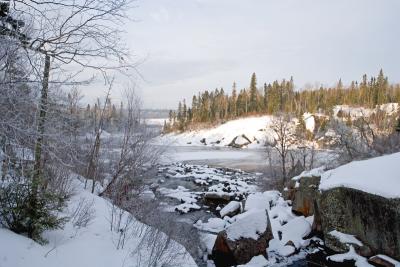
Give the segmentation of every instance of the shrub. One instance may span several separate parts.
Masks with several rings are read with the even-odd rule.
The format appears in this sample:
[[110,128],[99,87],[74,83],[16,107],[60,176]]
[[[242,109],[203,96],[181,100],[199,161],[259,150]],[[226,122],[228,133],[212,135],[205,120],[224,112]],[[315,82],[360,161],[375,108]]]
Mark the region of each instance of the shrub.
[[61,228],[67,219],[57,217],[58,212],[62,210],[66,202],[66,197],[42,188],[38,189],[37,193],[32,191],[32,180],[28,177],[22,177],[13,173],[9,173],[3,181],[0,181],[0,224],[14,232],[20,234],[25,234],[30,238],[42,244],[48,242],[43,239],[41,235],[45,230]]

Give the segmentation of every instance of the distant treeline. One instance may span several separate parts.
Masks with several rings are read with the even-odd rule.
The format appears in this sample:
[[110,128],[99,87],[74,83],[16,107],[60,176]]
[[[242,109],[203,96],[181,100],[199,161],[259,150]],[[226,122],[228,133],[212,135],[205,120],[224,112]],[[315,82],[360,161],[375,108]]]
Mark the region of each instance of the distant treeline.
[[187,105],[185,100],[179,102],[178,109],[169,111],[169,121],[164,124],[164,131],[167,132],[177,130],[183,131],[192,126],[203,123],[213,124],[222,122],[226,120],[252,115],[271,114],[279,112],[291,113],[295,115],[300,115],[306,112],[321,112],[329,114],[334,106],[343,104],[373,108],[377,105],[390,102],[400,102],[400,84],[390,84],[381,69],[377,77],[372,77],[368,79],[367,75],[363,75],[361,81],[352,81],[349,86],[344,86],[341,80],[333,87],[323,87],[305,90],[294,90],[294,83],[293,79],[279,81],[277,80],[271,83],[265,83],[261,88],[257,84],[256,73],[252,74],[249,88],[245,88],[238,90],[234,82],[231,94],[226,94],[223,88],[212,91],[205,91],[193,96],[191,106]]

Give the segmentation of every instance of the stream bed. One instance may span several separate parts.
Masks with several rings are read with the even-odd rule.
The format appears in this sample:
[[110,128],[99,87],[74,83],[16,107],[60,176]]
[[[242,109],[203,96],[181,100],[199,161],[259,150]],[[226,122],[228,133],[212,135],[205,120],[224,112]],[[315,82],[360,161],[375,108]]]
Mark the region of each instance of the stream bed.
[[[218,218],[220,209],[232,200],[240,202],[249,194],[265,190],[265,181],[271,181],[271,187],[274,181],[269,180],[268,175],[270,169],[267,164],[266,156],[263,150],[254,149],[250,150],[240,150],[228,148],[193,147],[173,147],[163,156],[162,163],[155,169],[146,174],[143,180],[146,185],[146,189],[143,193],[144,198],[156,205],[160,216],[172,221],[179,230],[174,232],[174,239],[183,245],[195,260],[199,267],[212,266],[208,257],[210,246],[216,240],[207,238],[202,229],[196,226],[212,218]],[[304,255],[288,261],[286,265],[279,266],[316,266],[308,263]],[[157,227],[151,220],[145,221],[148,224]],[[210,234],[216,235],[220,229]],[[221,198],[215,197],[216,194]]]

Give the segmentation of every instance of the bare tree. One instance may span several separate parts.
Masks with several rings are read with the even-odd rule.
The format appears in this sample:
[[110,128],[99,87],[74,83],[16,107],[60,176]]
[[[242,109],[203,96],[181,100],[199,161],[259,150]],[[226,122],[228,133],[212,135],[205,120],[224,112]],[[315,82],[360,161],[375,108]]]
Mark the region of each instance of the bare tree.
[[[92,185],[91,192],[94,193],[95,186],[96,180],[96,170],[98,163],[99,156],[101,143],[101,136],[103,132],[103,128],[105,117],[106,106],[111,92],[113,81],[111,81],[106,96],[103,106],[101,110],[100,115],[98,122],[98,124],[95,120],[95,135],[94,142],[92,146],[91,151],[89,155],[89,159],[86,174],[86,178],[92,180]],[[87,180],[85,183],[85,187],[86,189]]]
[[[48,95],[50,79],[51,63],[56,68],[66,65],[71,64],[82,69],[89,68],[99,71],[105,78],[107,70],[124,69],[132,66],[125,62],[128,58],[128,54],[119,37],[120,31],[118,26],[126,16],[125,12],[131,1],[123,0],[88,1],[84,0],[52,0],[43,2],[30,0],[14,0],[9,3],[9,13],[14,17],[22,17],[25,21],[29,21],[31,30],[23,42],[16,33],[21,34],[21,27],[15,28],[13,32],[8,34],[9,37],[19,37],[13,39],[21,48],[25,50],[35,72],[41,83],[41,90],[39,104],[39,113],[37,117],[37,134],[35,148],[35,161],[33,179],[35,184],[40,184],[43,167],[42,150],[43,150],[46,118],[48,110]],[[44,66],[42,71],[36,67],[34,62],[44,58]]]
[[140,105],[140,100],[136,94],[134,88],[127,88],[124,93],[126,101],[126,114],[123,120],[123,136],[118,146],[119,154],[114,164],[112,175],[104,190],[100,195],[106,194],[110,194],[111,192],[118,183],[121,187],[121,181],[119,180],[129,177],[135,177],[141,173],[145,164],[150,165],[154,164],[160,156],[158,149],[154,147],[150,147],[149,142],[152,136],[145,125],[141,124],[140,111],[141,103]]
[[[97,71],[107,81],[108,73],[114,71],[122,71],[135,67],[129,63],[129,55],[120,38],[120,25],[126,18],[125,13],[130,4],[130,0],[106,0],[102,1],[86,0],[54,0],[46,1],[24,0],[11,0],[0,2],[0,46],[8,49],[0,50],[0,88],[7,88],[6,98],[0,100],[17,112],[0,119],[1,126],[7,126],[0,131],[5,140],[3,147],[14,147],[16,139],[25,147],[33,150],[33,170],[30,181],[31,190],[26,191],[28,202],[26,209],[28,221],[28,234],[37,236],[44,228],[36,228],[36,224],[41,218],[39,197],[46,197],[48,184],[46,170],[47,162],[58,162],[64,165],[70,164],[75,153],[61,133],[65,132],[65,115],[66,108],[59,104],[52,91],[70,84],[75,85],[82,81],[83,71],[90,69],[91,74]],[[26,85],[35,93],[25,92],[23,99],[30,103],[24,108],[23,101],[14,102],[18,93],[22,94],[21,86]],[[24,66],[30,67],[20,75],[16,75],[15,70],[22,70],[15,67],[21,60],[17,57],[24,59]],[[44,207],[50,216],[52,211]]]
[[277,114],[274,118],[272,124],[270,126],[274,134],[272,143],[267,143],[267,146],[273,147],[279,155],[280,159],[282,175],[282,186],[284,187],[287,177],[287,157],[290,150],[295,141],[293,130],[293,123],[290,115],[286,114]]

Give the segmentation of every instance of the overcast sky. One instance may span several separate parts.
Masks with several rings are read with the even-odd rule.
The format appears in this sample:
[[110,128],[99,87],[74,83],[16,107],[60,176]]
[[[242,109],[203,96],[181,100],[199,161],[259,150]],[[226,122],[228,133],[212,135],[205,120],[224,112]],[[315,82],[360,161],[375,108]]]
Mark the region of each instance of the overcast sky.
[[133,54],[144,61],[138,68],[143,77],[138,81],[145,108],[175,108],[178,101],[182,98],[191,99],[192,95],[200,90],[222,87],[229,91],[234,80],[240,89],[249,85],[251,73],[256,72],[259,84],[293,76],[297,87],[302,87],[307,83],[319,82],[330,85],[335,83],[341,77],[345,84],[354,79],[360,79],[363,73],[377,74],[381,67],[392,81],[400,81],[400,0],[392,0],[232,0],[137,0],[135,9],[130,11],[130,18],[136,20],[126,24],[127,42]]

